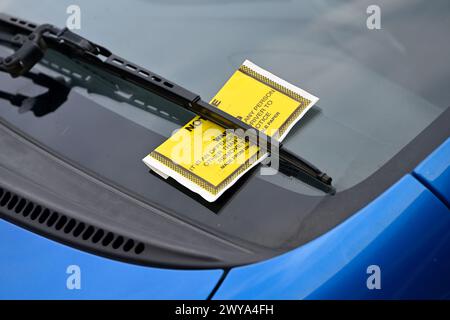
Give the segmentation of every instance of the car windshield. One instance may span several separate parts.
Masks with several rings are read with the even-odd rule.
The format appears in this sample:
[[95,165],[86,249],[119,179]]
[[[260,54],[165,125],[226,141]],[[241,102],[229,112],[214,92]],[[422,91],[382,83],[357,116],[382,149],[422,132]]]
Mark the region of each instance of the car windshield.
[[[449,1],[436,1],[432,4],[414,1],[380,2],[382,30],[369,30],[366,25],[366,9],[371,3],[357,1],[337,3],[333,1],[318,1],[313,4],[300,1],[140,1],[80,1],[81,23],[79,33],[110,48],[118,54],[171,79],[207,98],[212,97],[243,60],[249,59],[272,72],[318,96],[321,100],[296,127],[286,140],[286,146],[327,171],[333,178],[338,191],[352,187],[372,174],[434,120],[450,103],[450,67],[448,60],[450,49],[447,32],[450,26]],[[49,4],[33,1],[2,1],[0,10],[39,22],[50,22],[63,26],[67,17],[65,11],[71,1],[43,1]],[[176,126],[166,114],[160,112],[160,119],[150,122],[133,108],[122,109],[122,115],[167,137]],[[301,193],[316,193],[312,189],[280,175],[259,177]]]
[[[263,1],[174,0],[168,1],[90,1],[78,0],[81,15],[81,28],[75,31],[93,41],[102,44],[123,57],[164,76],[197,93],[207,100],[212,97],[240,64],[247,59],[319,97],[319,101],[285,139],[285,145],[332,176],[338,193],[353,187],[374,173],[439,116],[450,104],[450,69],[449,58],[450,3],[446,1],[375,1],[381,9],[381,30],[368,29],[366,8],[374,1],[350,1],[340,2],[324,0],[314,2],[269,0]],[[136,87],[81,65],[74,65],[50,51],[43,64],[55,72],[69,70],[77,75],[97,77],[96,90],[85,88],[72,76],[73,91],[137,125],[158,135],[160,140],[148,141],[147,153],[194,115]],[[0,10],[39,23],[48,22],[63,27],[68,16],[65,11],[73,1],[22,1],[1,1]],[[99,173],[134,190],[137,180],[119,177],[132,165],[145,172],[141,159],[147,154],[143,153],[125,164],[114,158],[102,157],[83,159],[84,166],[95,161],[109,161],[116,170]],[[321,195],[319,191],[281,174],[270,176],[255,175],[259,179],[300,194]],[[83,150],[73,150],[67,154],[76,162],[82,162],[74,153],[93,152],[87,147]],[[59,117],[55,114],[48,117],[49,126]],[[42,143],[50,143],[48,135]]]

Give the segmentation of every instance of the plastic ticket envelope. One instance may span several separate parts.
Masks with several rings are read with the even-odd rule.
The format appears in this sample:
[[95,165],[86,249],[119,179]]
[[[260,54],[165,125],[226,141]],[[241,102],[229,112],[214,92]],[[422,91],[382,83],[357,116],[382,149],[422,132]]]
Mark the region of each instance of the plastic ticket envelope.
[[[182,185],[200,195],[209,202],[215,201],[241,177],[248,171],[266,158],[268,151],[261,152],[258,146],[244,138],[246,133],[237,134],[197,115],[188,123],[177,131],[167,140],[143,159],[145,164],[164,178],[172,178]],[[318,98],[246,60],[213,98],[210,103],[267,135],[282,141],[289,131],[318,100]]]

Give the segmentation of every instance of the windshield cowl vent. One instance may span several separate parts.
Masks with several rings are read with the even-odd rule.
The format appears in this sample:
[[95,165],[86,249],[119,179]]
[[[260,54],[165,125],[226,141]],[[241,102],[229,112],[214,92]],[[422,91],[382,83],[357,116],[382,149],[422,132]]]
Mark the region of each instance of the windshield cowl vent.
[[52,210],[11,192],[0,186],[0,211],[8,216],[12,216],[13,221],[15,216],[26,220],[26,226],[35,226],[39,230],[45,229],[50,234],[55,235],[59,238],[67,239],[67,237],[72,237],[79,241],[85,242],[88,246],[97,245],[109,250],[120,251],[125,254],[139,255],[146,249],[143,243],[94,226]]

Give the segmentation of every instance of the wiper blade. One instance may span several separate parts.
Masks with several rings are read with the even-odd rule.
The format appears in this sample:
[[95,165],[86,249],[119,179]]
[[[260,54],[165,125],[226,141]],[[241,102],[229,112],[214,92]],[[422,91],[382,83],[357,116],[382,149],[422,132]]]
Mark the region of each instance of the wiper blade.
[[[15,78],[27,72],[42,59],[48,47],[49,48],[91,64],[153,92],[158,95],[167,99],[190,111],[207,119],[227,129],[241,129],[249,135],[255,131],[253,127],[204,101],[200,96],[152,72],[122,58],[112,53],[107,49],[88,40],[74,33],[66,28],[61,29],[49,24],[37,25],[15,17],[0,13],[0,30],[6,29],[8,34],[13,35],[9,41],[15,44],[19,48],[8,57],[0,58],[0,71],[6,72]],[[286,174],[297,178],[327,193],[334,194],[336,189],[332,186],[332,178],[304,159],[284,148],[282,144],[260,132],[253,137],[249,136],[251,141],[256,141],[271,153],[272,158],[277,155],[280,160],[280,171]],[[6,41],[0,37],[0,41]]]

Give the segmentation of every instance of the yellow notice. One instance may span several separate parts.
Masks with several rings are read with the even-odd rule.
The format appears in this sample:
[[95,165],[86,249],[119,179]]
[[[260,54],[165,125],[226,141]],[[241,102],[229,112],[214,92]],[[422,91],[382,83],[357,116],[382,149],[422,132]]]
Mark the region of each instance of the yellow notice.
[[[165,142],[143,159],[144,163],[164,178],[171,177],[189,189],[199,194],[208,201],[213,202],[218,198],[243,175],[254,166],[263,160],[267,155],[260,152],[258,147],[227,130],[207,120],[197,116],[174,134]],[[277,77],[247,60],[240,67],[232,76],[210,102],[211,104],[270,136],[276,137],[281,141],[298,120],[317,102],[318,98],[291,84]]]

